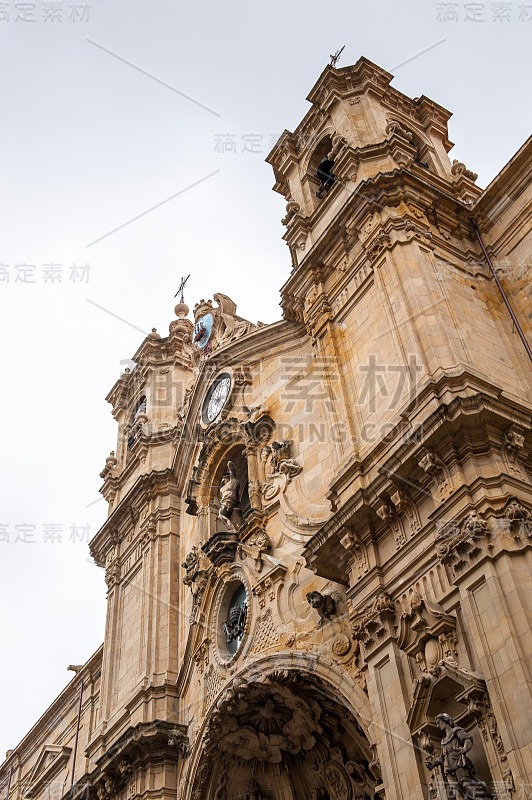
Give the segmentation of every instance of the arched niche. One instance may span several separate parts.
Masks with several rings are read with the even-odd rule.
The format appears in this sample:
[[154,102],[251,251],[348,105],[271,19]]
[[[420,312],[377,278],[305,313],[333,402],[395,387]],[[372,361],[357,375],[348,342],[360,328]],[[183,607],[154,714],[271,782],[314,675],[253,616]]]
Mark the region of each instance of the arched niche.
[[[319,205],[326,195],[326,191],[320,199],[316,194],[320,189],[321,181],[317,174],[321,163],[326,159],[333,149],[333,133],[326,133],[320,140],[311,152],[306,162],[303,166],[302,175],[303,173],[302,182],[304,194],[310,213]],[[333,187],[334,179],[330,184],[329,189]],[[329,173],[332,173],[332,166]]]
[[244,677],[237,677],[213,705],[200,731],[191,755],[190,767],[184,781],[182,796],[188,800],[213,800],[220,797],[229,800],[246,797],[253,780],[257,785],[258,797],[267,800],[376,800],[382,787],[378,766],[366,731],[337,688],[318,674],[320,670],[306,671],[302,663],[298,667],[282,668],[283,659],[277,656],[278,668],[267,663],[254,665]]
[[[475,777],[491,788],[495,780],[501,785],[508,783],[511,777],[503,744],[497,731],[497,726],[486,685],[481,676],[461,667],[455,662],[444,659],[429,673],[424,673],[418,680],[415,686],[413,700],[407,719],[408,724],[414,739],[419,744],[420,752],[432,759],[441,752],[442,733],[435,722],[436,716],[443,713],[449,714],[455,724],[463,728],[472,738],[472,748],[467,754],[475,768]],[[429,794],[439,781],[439,771],[437,767],[434,771],[427,770]]]
[[[221,530],[236,531],[255,515],[261,513],[261,494],[258,465],[258,447],[266,443],[273,433],[274,423],[267,414],[262,414],[254,421],[243,422],[234,418],[223,420],[209,429],[189,483],[186,501],[188,506],[187,513],[199,516],[199,540],[204,543]],[[229,463],[233,464],[233,470],[239,484],[238,495],[238,513],[232,513],[229,525],[224,525],[224,519],[220,517],[220,500],[223,494],[222,488]]]

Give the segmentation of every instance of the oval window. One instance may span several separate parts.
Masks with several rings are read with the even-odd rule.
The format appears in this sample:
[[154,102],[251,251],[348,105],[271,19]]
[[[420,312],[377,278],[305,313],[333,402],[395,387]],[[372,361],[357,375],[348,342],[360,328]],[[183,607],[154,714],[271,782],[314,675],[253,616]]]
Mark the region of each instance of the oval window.
[[234,592],[229,604],[227,612],[227,618],[222,624],[222,628],[225,635],[225,639],[228,652],[232,656],[236,653],[241,644],[245,629],[247,614],[247,596],[245,587],[241,582]]

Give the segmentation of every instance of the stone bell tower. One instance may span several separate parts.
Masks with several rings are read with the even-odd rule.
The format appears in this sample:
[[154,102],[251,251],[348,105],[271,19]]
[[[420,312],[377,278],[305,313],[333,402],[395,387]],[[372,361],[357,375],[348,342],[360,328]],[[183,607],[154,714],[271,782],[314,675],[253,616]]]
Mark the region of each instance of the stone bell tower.
[[532,138],[483,191],[463,163],[449,160],[448,111],[425,97],[411,99],[391,86],[392,75],[363,58],[350,68],[326,68],[309,94],[310,110],[293,134],[286,130],[268,158],[287,206],[283,221],[292,268],[280,293],[284,319],[266,325],[239,317],[233,300],[221,292],[189,309],[179,302],[167,336],[150,333],[108,395],[119,436],[101,474],[110,514],[90,545],[96,563],[105,569],[108,605],[105,641],[0,769],[0,779],[17,785],[17,795],[42,800],[430,800],[527,797],[532,783],[532,570],[532,373],[525,339],[532,334],[528,275],[532,236]]
[[[410,99],[391,86],[391,75],[362,57],[353,67],[325,69],[308,96],[312,107],[293,133],[285,131],[267,159],[275,171],[275,189],[287,200],[284,238],[291,252],[292,271],[280,292],[285,319],[305,324],[317,364],[321,364],[331,398],[327,421],[335,461],[332,479],[323,487],[332,509],[331,517],[303,548],[306,563],[317,575],[344,585],[352,610],[353,634],[360,644],[387,797],[422,797],[426,787],[438,798],[438,776],[422,767],[422,756],[440,748],[434,717],[444,707],[481,742],[480,771],[508,791],[516,775],[528,782],[532,763],[527,750],[532,736],[523,711],[532,707],[526,676],[532,648],[529,591],[532,581],[527,562],[532,518],[530,364],[485,259],[474,225],[493,259],[516,275],[525,252],[530,262],[530,194],[522,182],[532,166],[529,141],[484,193],[475,183],[477,176],[457,160],[450,161],[447,123],[451,114],[426,96]],[[501,279],[525,332],[531,330],[520,282]]]

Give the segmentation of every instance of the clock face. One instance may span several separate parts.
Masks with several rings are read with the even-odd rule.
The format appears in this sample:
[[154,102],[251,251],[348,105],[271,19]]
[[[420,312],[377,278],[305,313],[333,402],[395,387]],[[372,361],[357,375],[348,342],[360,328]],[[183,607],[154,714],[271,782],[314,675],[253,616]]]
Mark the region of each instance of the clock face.
[[209,424],[215,420],[221,412],[227,400],[231,390],[231,377],[229,373],[222,373],[216,377],[208,391],[204,401],[202,412],[202,417],[204,424]]
[[199,349],[203,349],[207,344],[210,338],[213,324],[213,316],[209,313],[200,318],[195,325],[193,335],[193,342]]

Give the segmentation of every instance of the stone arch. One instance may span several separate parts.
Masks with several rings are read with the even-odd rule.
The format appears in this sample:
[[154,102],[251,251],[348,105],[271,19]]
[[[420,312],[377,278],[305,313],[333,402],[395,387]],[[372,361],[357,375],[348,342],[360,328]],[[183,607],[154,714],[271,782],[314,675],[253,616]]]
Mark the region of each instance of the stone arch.
[[249,782],[256,780],[266,800],[371,800],[378,797],[380,779],[368,698],[359,686],[332,662],[306,653],[287,652],[264,656],[245,666],[221,692],[211,705],[198,732],[180,794],[183,800],[233,800],[246,796]]
[[335,134],[335,130],[332,128],[322,131],[319,137],[301,160],[301,174],[305,175],[311,170],[315,171],[320,159],[332,149],[332,141]]
[[261,414],[257,420],[244,422],[235,418],[223,419],[211,427],[208,431],[189,485],[186,501],[192,514],[205,514],[216,493],[216,487],[220,484],[222,475],[232,454],[240,466],[242,474],[239,478],[247,487],[248,494],[246,500],[250,509],[261,509],[261,503],[258,470],[258,446],[269,439],[274,429],[274,421],[266,414]]

